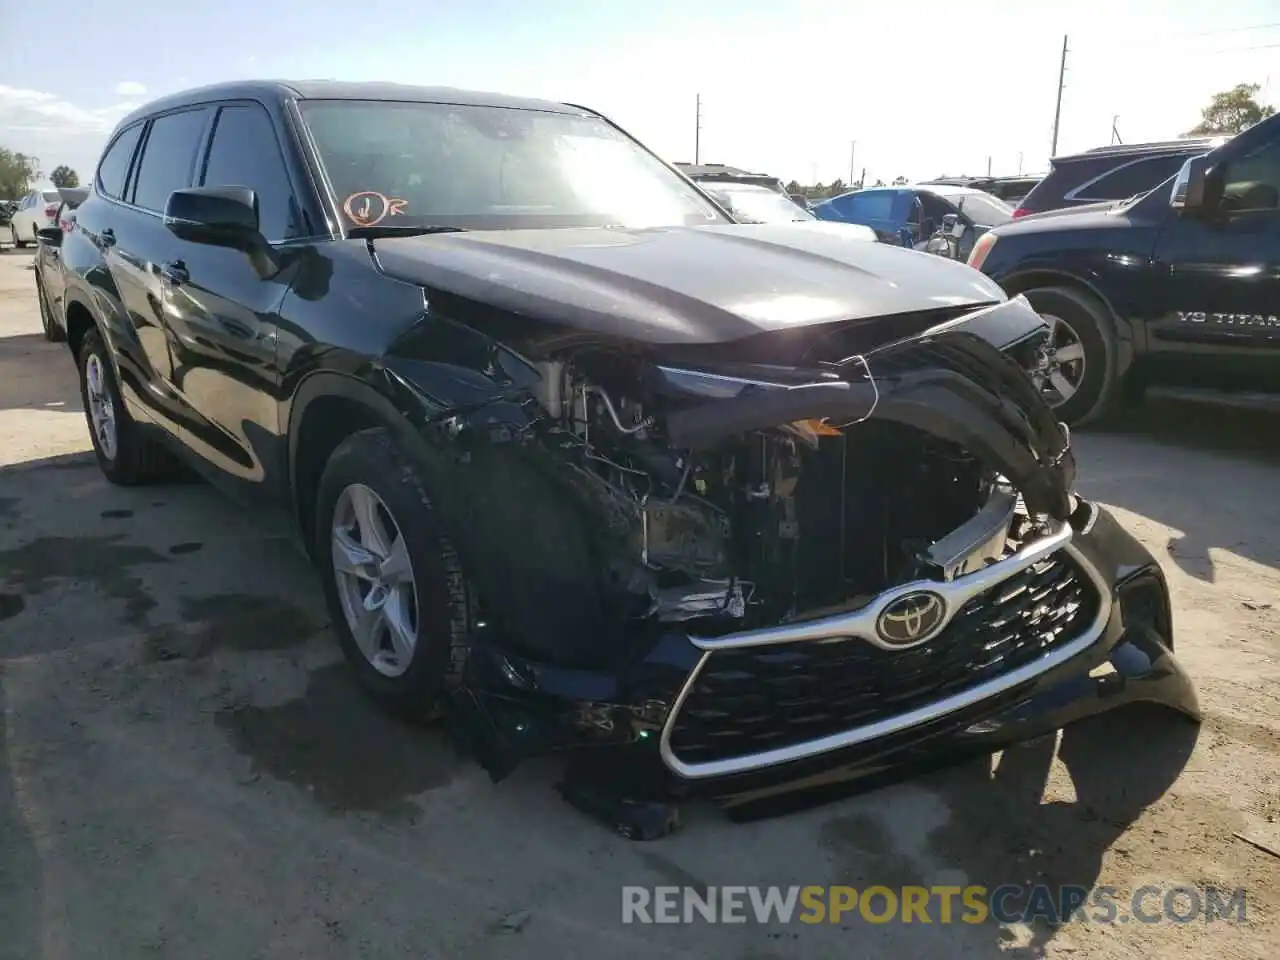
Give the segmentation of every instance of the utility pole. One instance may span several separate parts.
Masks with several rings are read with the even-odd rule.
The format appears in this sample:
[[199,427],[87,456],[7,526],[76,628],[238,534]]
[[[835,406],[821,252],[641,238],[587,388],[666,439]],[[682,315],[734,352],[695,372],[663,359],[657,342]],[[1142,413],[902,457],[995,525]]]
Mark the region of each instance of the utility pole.
[[1021,176],[1023,172],[1023,152],[1020,151],[1018,155],[1018,175]]
[[1068,36],[1064,35],[1060,66],[1060,72],[1052,136],[1051,157],[1056,156],[1058,139],[1062,96],[1065,80],[1065,71],[1068,48]]
[[696,96],[695,129],[695,139],[694,164],[698,165],[700,161],[700,146],[701,118],[701,100],[699,92]]
[[848,183],[852,185],[854,179],[855,171],[854,160],[856,152],[856,147],[857,141],[853,140],[851,143],[851,148],[849,174],[850,174]]
[[862,168],[861,177],[858,183],[861,188],[865,188],[866,184],[866,168]]
[[992,158],[989,154],[987,162],[987,177],[990,178],[992,174]]
[[1117,123],[1119,115],[1113,115],[1111,130],[1111,144],[1123,143],[1118,131]]

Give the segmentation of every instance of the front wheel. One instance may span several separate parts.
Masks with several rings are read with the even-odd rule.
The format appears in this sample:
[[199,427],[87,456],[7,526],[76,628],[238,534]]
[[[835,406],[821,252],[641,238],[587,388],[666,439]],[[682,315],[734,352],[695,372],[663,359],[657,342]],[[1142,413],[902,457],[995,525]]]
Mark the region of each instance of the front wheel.
[[323,473],[317,495],[315,550],[332,619],[345,656],[365,690],[387,711],[413,720],[431,716],[443,692],[458,681],[467,659],[472,613],[470,590],[455,549],[441,531],[433,504],[411,459],[387,430],[378,428],[355,433],[338,444]]
[[1115,329],[1106,307],[1088,294],[1066,287],[1046,287],[1023,291],[1029,302],[1050,327],[1050,340],[1041,366],[1033,373],[1045,397],[1060,419],[1072,425],[1081,425],[1096,419],[1106,411],[1114,395],[1117,378],[1116,361],[1117,350]]

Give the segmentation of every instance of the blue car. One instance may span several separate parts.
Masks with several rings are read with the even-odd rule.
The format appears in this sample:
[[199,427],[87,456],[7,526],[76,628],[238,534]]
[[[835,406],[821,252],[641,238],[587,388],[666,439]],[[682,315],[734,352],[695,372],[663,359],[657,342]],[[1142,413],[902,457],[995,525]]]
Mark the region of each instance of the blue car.
[[911,247],[922,247],[941,225],[945,216],[953,213],[965,229],[959,240],[958,258],[965,259],[977,238],[993,227],[1013,220],[1013,209],[1001,200],[980,190],[960,186],[928,184],[903,187],[863,189],[843,194],[815,204],[812,212],[818,219],[866,225],[874,229],[880,241]]

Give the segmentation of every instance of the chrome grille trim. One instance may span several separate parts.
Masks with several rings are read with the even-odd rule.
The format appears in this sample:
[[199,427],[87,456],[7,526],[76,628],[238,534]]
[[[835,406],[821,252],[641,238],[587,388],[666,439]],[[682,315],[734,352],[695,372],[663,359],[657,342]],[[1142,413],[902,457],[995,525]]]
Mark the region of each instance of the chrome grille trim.
[[[878,739],[937,719],[979,703],[1042,675],[1084,652],[1100,638],[1111,615],[1110,587],[1092,563],[1071,542],[1073,529],[1065,523],[1061,528],[1008,558],[975,573],[950,582],[922,581],[893,588],[876,598],[872,604],[853,613],[713,638],[690,638],[704,653],[686,680],[668,714],[660,739],[660,754],[666,766],[685,779],[701,779],[749,772],[808,758]],[[846,637],[850,643],[874,638],[875,621],[884,607],[905,593],[927,589],[947,598],[947,620],[969,600],[1017,573],[1061,550],[1082,569],[1098,595],[1098,610],[1091,625],[1074,639],[1035,661],[973,687],[893,717],[820,738],[770,750],[712,761],[685,763],[672,750],[671,739],[677,717],[707,662],[716,650]]]

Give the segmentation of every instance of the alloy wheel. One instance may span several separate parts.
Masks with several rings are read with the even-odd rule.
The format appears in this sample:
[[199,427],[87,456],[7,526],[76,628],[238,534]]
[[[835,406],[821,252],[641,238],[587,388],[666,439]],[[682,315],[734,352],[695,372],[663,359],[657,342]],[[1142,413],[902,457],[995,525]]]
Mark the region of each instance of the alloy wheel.
[[1083,342],[1072,326],[1060,317],[1050,314],[1041,314],[1042,319],[1050,326],[1050,335],[1045,354],[1045,361],[1039,378],[1046,400],[1053,406],[1060,406],[1072,398],[1080,388],[1085,378],[1086,358]]
[[95,353],[90,353],[85,364],[86,389],[91,425],[103,456],[108,460],[114,461],[117,453],[117,433],[116,414],[113,401],[107,385],[107,375],[100,357]]
[[339,599],[351,634],[369,664],[382,675],[393,679],[403,674],[412,662],[418,638],[417,588],[406,542],[392,514],[376,492],[363,484],[350,484],[340,493],[335,504],[331,533],[331,559]]

